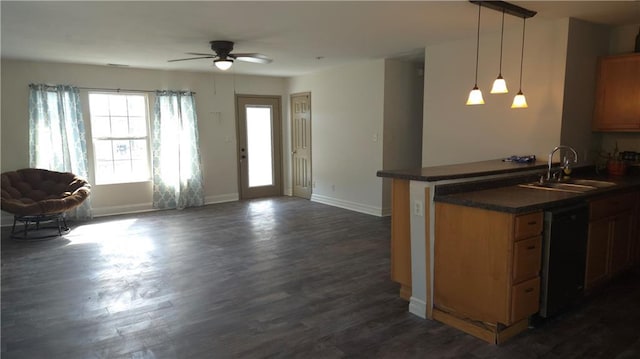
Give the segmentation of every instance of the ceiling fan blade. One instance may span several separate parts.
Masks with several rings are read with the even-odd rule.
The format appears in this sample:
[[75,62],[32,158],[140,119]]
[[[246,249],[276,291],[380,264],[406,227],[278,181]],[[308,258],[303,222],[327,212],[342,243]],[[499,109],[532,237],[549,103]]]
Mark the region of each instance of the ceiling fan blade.
[[212,56],[210,57],[216,56],[215,54],[207,53],[200,53],[188,52],[185,54],[200,56]]
[[230,58],[231,57],[240,61],[255,63],[263,64],[267,64],[272,62],[273,60],[262,54],[256,53],[237,53],[233,54],[230,54]]
[[179,59],[168,60],[168,62],[174,62],[190,60],[199,59],[211,58],[215,58],[217,56],[213,55],[209,55],[205,56],[195,57]]

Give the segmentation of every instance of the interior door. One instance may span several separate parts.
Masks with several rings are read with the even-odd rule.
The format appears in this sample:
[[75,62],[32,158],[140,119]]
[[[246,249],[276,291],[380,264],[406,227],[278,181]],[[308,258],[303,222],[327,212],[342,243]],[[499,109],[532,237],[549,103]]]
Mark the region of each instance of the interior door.
[[292,131],[292,179],[293,195],[299,197],[310,199],[312,191],[311,162],[311,112],[310,93],[303,93],[291,95]]
[[236,98],[238,133],[238,150],[240,199],[277,196],[282,195],[281,144],[281,102],[279,97],[265,96],[237,95]]

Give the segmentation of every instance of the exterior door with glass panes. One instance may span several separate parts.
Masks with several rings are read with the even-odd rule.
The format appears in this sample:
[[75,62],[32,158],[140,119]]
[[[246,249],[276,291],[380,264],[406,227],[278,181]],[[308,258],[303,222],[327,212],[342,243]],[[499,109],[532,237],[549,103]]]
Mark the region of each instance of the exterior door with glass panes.
[[282,195],[281,138],[281,102],[280,97],[268,96],[236,95],[238,134],[238,150],[240,199],[278,196]]

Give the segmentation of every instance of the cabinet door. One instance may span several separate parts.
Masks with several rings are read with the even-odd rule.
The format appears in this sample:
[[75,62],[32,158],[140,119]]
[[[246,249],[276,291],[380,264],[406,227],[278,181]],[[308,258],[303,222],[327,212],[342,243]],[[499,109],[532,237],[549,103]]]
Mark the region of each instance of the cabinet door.
[[610,223],[609,219],[601,219],[590,223],[589,228],[585,280],[585,289],[591,289],[601,281],[605,280],[608,276],[608,268],[609,234]]
[[640,80],[640,54],[625,55],[606,57],[599,59],[596,98],[593,128],[596,131],[640,131]]
[[632,256],[631,255],[631,237],[633,229],[633,212],[626,212],[618,215],[612,219],[611,244],[610,251],[611,249],[610,271],[611,275],[617,274],[631,265]]
[[411,272],[411,251],[410,228],[410,205],[409,180],[393,179],[392,186],[392,207],[391,230],[391,279],[396,282],[401,284],[400,296],[404,299],[409,299],[411,295],[411,287],[412,283]]

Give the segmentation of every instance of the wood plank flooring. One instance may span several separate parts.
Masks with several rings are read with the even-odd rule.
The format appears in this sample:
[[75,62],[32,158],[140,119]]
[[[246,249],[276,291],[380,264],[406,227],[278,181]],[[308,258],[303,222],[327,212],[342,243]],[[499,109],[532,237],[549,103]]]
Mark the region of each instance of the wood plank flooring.
[[73,223],[71,233],[56,240],[28,243],[8,239],[9,228],[2,228],[1,257],[1,358],[13,358],[459,358],[640,358],[640,274],[637,270],[618,280],[606,291],[556,319],[532,329],[501,346],[493,346],[439,323],[418,318],[407,312],[407,303],[398,297],[398,285],[389,279],[390,219],[374,217],[295,198],[284,197],[213,205],[192,209],[100,218],[87,223]]

